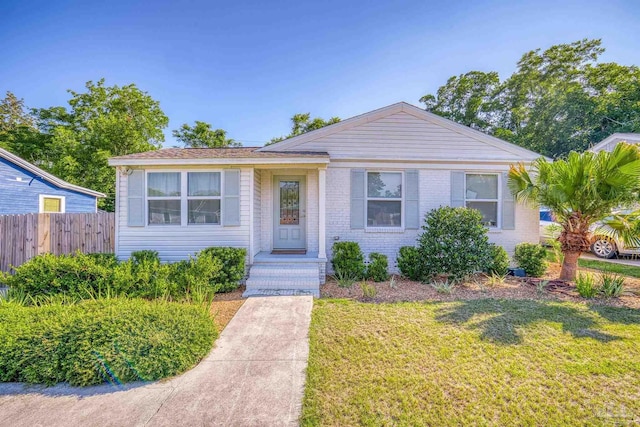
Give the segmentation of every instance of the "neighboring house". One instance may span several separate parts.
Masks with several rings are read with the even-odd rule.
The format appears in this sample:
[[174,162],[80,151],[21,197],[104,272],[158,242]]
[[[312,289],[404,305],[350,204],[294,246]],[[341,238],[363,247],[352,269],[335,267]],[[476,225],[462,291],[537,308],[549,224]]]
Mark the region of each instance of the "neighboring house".
[[640,144],[640,133],[614,133],[589,149],[589,151],[596,152],[603,151],[607,151],[611,152],[614,148],[619,142],[626,142],[630,144]]
[[97,211],[97,198],[106,196],[102,193],[71,184],[48,173],[19,157],[5,150],[0,148],[0,215],[11,214],[42,213],[85,213]]
[[116,254],[125,259],[135,250],[156,249],[164,261],[181,260],[208,246],[233,246],[247,248],[250,268],[247,284],[247,294],[266,289],[302,289],[317,293],[330,265],[330,248],[335,241],[357,241],[366,255],[374,251],[387,254],[392,271],[400,246],[415,244],[426,212],[443,205],[466,206],[478,209],[483,213],[491,241],[503,246],[512,254],[518,242],[538,242],[538,210],[515,203],[507,187],[508,166],[517,162],[529,163],[541,155],[404,103],[397,103],[275,144],[259,148],[193,149],[166,149],[112,158],[110,164],[117,167],[116,232]]

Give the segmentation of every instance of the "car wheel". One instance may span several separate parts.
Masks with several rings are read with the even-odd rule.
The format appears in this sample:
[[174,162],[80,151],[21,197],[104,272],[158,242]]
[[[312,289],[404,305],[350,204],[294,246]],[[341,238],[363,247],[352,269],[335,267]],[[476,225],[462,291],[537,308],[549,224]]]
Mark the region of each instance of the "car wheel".
[[591,252],[595,255],[600,258],[608,259],[613,258],[616,254],[616,248],[615,243],[611,241],[611,239],[604,237],[597,237],[591,246]]

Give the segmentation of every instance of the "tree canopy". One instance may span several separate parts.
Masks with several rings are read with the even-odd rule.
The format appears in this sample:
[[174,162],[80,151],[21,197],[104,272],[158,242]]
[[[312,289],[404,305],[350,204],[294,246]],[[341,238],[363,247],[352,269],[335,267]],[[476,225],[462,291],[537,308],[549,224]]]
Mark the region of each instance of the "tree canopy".
[[428,94],[420,99],[427,109],[439,115],[552,157],[563,157],[572,150],[582,151],[615,132],[640,132],[640,69],[636,66],[625,66],[614,63],[598,63],[598,59],[604,51],[600,40],[584,39],[573,43],[556,45],[544,50],[538,49],[525,53],[517,64],[517,70],[502,82],[496,72],[473,71],[449,78],[445,85],[439,88],[436,95]]
[[234,147],[241,146],[241,143],[227,137],[227,132],[222,129],[213,129],[211,124],[200,121],[195,121],[195,125],[191,126],[185,123],[178,129],[172,131],[173,136],[180,141],[188,148],[213,148]]
[[310,113],[300,113],[295,115],[291,118],[292,126],[291,131],[288,135],[279,137],[272,138],[266,145],[269,145],[311,131],[339,122],[342,120],[338,117],[333,117],[327,120],[318,117],[311,119]]
[[115,169],[107,165],[109,157],[157,149],[164,140],[163,129],[168,125],[168,118],[161,109],[158,102],[132,84],[124,86],[105,86],[103,78],[96,83],[87,81],[85,92],[68,91],[71,97],[66,108],[61,106],[32,110],[28,113],[23,102],[9,93],[2,103],[0,119],[3,124],[0,133],[0,144],[16,154],[61,178],[72,183],[105,193],[107,197],[99,201],[99,208],[114,211],[115,187]]

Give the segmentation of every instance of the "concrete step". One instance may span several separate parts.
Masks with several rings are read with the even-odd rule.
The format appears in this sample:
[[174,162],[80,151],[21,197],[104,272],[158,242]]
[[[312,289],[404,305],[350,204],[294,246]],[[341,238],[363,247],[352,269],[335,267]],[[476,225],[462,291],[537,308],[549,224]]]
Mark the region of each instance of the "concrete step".
[[292,278],[250,278],[246,282],[246,287],[249,288],[282,289],[304,289],[308,288],[319,287],[320,281],[318,277],[306,279]]
[[320,296],[319,289],[299,289],[295,290],[287,289],[248,289],[243,293],[243,297],[260,296],[298,296],[311,295],[317,298],[321,297]]
[[275,265],[271,264],[269,265],[255,265],[250,268],[250,277],[259,277],[270,278],[274,277],[281,278],[284,274],[288,277],[305,278],[311,278],[318,277],[319,273],[318,265],[302,266],[297,265],[289,267],[284,267],[280,265]]

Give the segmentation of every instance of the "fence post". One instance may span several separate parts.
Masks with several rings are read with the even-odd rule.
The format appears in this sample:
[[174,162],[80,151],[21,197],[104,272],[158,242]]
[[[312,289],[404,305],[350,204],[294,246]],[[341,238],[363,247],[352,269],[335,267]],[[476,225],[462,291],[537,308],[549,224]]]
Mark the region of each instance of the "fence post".
[[37,246],[37,254],[49,253],[51,251],[50,232],[50,214],[46,213],[38,214],[37,233],[38,237]]

